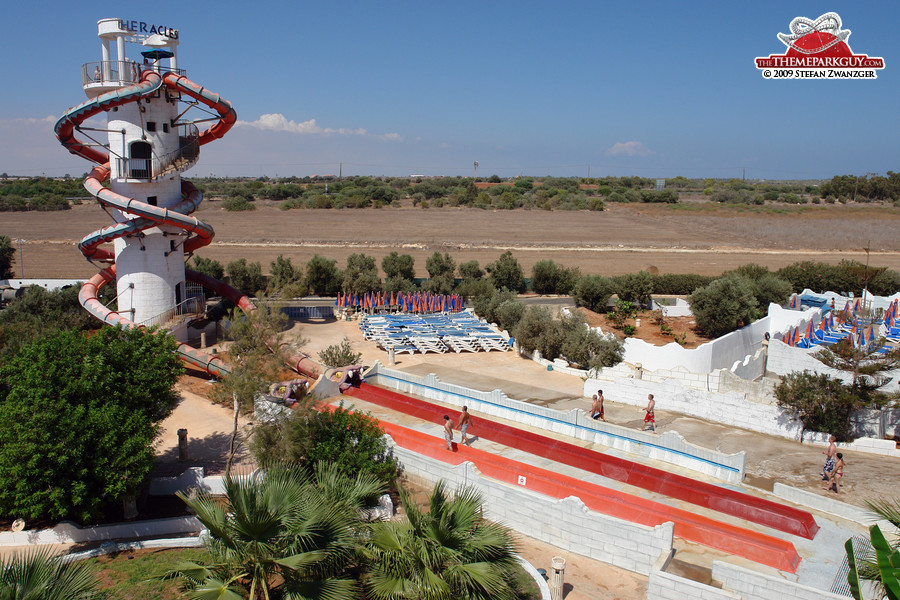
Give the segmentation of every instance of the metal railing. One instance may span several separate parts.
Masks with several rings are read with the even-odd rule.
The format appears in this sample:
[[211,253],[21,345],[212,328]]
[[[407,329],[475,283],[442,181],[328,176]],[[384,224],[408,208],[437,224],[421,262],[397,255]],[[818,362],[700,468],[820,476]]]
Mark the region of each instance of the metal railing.
[[121,179],[156,179],[176,171],[183,171],[188,169],[196,163],[199,157],[199,130],[195,124],[183,124],[175,127],[175,132],[179,137],[179,146],[177,150],[161,156],[154,156],[150,158],[121,158],[117,160],[117,177]]
[[137,325],[146,327],[159,326],[163,326],[177,317],[189,315],[191,316],[205,313],[206,300],[204,296],[195,297],[189,298],[177,305],[157,315],[143,321]]
[[129,60],[122,61],[100,61],[84,63],[82,67],[82,74],[83,86],[101,85],[106,86],[123,86],[138,82],[142,71],[146,69],[153,69],[162,75],[171,72],[182,76],[186,73],[184,69],[173,69],[160,65],[153,66],[139,63]]

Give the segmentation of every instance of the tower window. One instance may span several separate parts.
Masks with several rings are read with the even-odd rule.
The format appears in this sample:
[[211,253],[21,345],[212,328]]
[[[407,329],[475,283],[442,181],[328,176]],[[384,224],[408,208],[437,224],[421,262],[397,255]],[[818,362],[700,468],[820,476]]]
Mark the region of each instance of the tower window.
[[169,127],[168,123],[163,123],[163,131],[164,133],[168,133],[169,131]]
[[149,179],[151,176],[151,145],[144,141],[137,141],[130,144],[129,177],[136,179]]
[[157,196],[148,196],[147,199],[147,203],[153,206],[157,206]]
[[149,132],[156,132],[156,122],[148,121],[146,124],[146,130]]

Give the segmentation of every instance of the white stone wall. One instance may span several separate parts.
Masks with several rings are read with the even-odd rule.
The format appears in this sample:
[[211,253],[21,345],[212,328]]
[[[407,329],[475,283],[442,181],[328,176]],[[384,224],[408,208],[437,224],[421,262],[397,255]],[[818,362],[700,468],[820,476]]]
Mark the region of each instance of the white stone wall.
[[765,574],[721,561],[713,561],[713,580],[721,583],[723,590],[734,591],[741,600],[847,600],[846,596],[834,594],[829,591],[817,589],[784,579],[780,577]]
[[646,600],[742,600],[741,596],[732,592],[707,585],[663,571],[653,571],[649,577]]
[[600,388],[604,389],[604,395],[609,401],[642,407],[646,406],[648,393],[654,394],[657,410],[675,412],[745,429],[798,440],[801,427],[799,422],[785,414],[774,402],[773,398],[750,398],[745,392],[719,392],[706,391],[685,386],[679,379],[666,379],[660,382],[618,377],[611,380],[587,379],[584,385],[585,394]]
[[658,556],[664,552],[671,552],[674,526],[671,521],[655,527],[638,525],[590,511],[578,498],[555,499],[481,476],[475,467],[469,462],[454,466],[394,446],[395,455],[403,466],[406,476],[433,484],[443,479],[451,490],[459,486],[473,486],[481,492],[485,500],[485,516],[523,534],[575,553],[644,575],[648,575]]
[[64,521],[49,529],[37,530],[27,530],[19,532],[0,532],[0,546],[21,546],[47,544],[69,544],[128,538],[169,536],[200,532],[203,528],[200,522],[192,516],[130,522],[92,527],[81,527],[70,522]]

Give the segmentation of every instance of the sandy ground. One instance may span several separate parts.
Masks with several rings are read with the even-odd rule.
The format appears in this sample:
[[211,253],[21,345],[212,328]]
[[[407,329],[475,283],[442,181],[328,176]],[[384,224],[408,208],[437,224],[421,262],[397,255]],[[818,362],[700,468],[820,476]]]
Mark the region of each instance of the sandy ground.
[[[590,274],[616,275],[654,267],[662,273],[696,273],[714,275],[751,261],[776,268],[801,260],[839,261],[843,259],[867,260],[863,247],[870,247],[870,264],[900,270],[900,237],[896,236],[900,208],[865,206],[823,206],[777,209],[722,207],[706,204],[676,205],[610,205],[607,211],[492,211],[452,208],[435,209],[395,208],[352,210],[279,210],[275,205],[260,203],[256,211],[232,214],[207,201],[195,215],[216,228],[216,239],[198,254],[225,264],[240,257],[261,262],[264,272],[280,253],[297,265],[304,264],[315,254],[337,259],[341,267],[350,253],[363,252],[379,260],[394,250],[414,256],[418,276],[426,276],[425,261],[434,251],[449,252],[457,263],[477,259],[483,267],[508,249],[513,251],[528,275],[534,263],[547,258]],[[86,203],[64,212],[5,212],[0,220],[0,234],[23,240],[21,257],[16,253],[16,274],[30,277],[87,278],[97,272],[73,246],[80,238],[112,221],[96,204]]]

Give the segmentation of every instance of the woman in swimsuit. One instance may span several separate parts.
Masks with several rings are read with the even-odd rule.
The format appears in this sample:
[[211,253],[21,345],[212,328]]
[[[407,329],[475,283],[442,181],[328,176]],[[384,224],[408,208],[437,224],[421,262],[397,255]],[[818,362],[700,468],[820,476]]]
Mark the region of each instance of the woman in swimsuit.
[[842,453],[836,453],[837,459],[835,463],[834,468],[831,472],[825,490],[829,490],[834,489],[836,495],[840,493],[841,480],[843,475],[844,462]]

